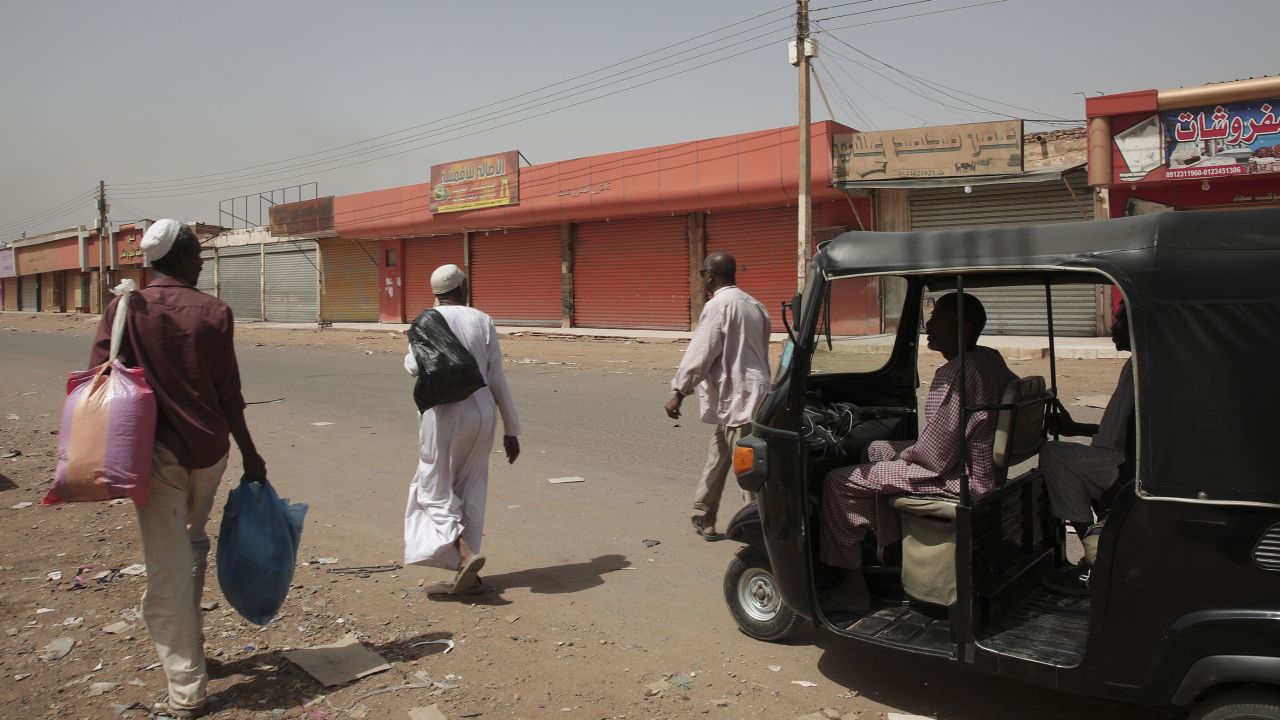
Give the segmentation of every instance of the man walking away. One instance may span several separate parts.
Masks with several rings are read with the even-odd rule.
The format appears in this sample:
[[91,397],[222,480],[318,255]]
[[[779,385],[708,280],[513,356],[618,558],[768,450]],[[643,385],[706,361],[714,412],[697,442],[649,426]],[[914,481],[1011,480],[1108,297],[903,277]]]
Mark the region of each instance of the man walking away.
[[[692,522],[696,532],[708,540],[720,540],[716,524],[722,493],[732,465],[733,450],[738,439],[750,434],[753,414],[767,392],[769,380],[768,344],[770,331],[769,315],[763,306],[736,286],[736,259],[728,252],[716,252],[706,258],[701,274],[705,290],[710,297],[702,311],[693,337],[671,383],[674,395],[665,405],[667,416],[678,420],[683,399],[698,390],[702,421],[716,426],[701,479],[695,492]],[[752,500],[751,494],[743,492],[744,502]]]
[[[514,463],[520,452],[518,419],[502,366],[502,357],[494,321],[484,312],[467,306],[467,280],[459,266],[451,264],[438,267],[430,279],[437,303],[433,310],[444,317],[451,331],[475,359],[486,385],[462,401],[438,405],[419,414],[419,460],[409,493],[405,517],[405,564],[416,564],[458,570],[450,590],[455,594],[469,591],[479,582],[478,575],[486,560],[479,552],[483,533],[490,455],[496,427],[495,408],[502,417],[504,429],[503,445],[509,462]],[[415,376],[420,372],[412,350],[403,358],[406,371]]]
[[[168,683],[167,702],[159,703],[154,711],[176,718],[196,717],[204,710],[208,679],[204,653],[200,605],[210,544],[205,528],[229,456],[229,432],[241,450],[245,476],[254,481],[266,481],[266,465],[256,450],[247,427],[233,339],[234,321],[231,309],[224,302],[195,289],[203,264],[199,243],[191,228],[168,218],[152,224],[140,244],[157,277],[144,289],[131,295],[120,357],[126,366],[142,367],[156,399],[157,419],[149,500],[138,512],[148,584],[142,600],[143,620],[155,643]],[[107,360],[118,298],[108,306],[100,321],[89,364],[93,368]]]

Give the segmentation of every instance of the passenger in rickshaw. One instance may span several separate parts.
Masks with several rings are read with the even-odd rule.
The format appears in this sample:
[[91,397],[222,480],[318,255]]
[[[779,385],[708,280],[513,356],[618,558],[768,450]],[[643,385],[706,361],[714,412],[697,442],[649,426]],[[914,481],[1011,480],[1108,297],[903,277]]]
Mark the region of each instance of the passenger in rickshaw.
[[[947,362],[937,370],[926,399],[926,423],[915,442],[874,441],[867,449],[867,463],[833,469],[825,478],[821,550],[821,561],[828,566],[845,569],[844,579],[821,598],[826,611],[865,612],[871,600],[862,572],[862,542],[869,530],[874,532],[879,549],[899,541],[899,518],[890,503],[895,495],[915,494],[958,498],[963,467],[959,427],[963,413],[957,381],[962,340],[957,323],[957,294],[951,293],[938,298],[926,327],[928,348],[941,353]],[[986,321],[985,309],[976,297],[963,293],[964,324],[963,335],[966,406],[997,406],[1004,390],[1016,378],[997,351],[976,345]],[[970,487],[975,498],[994,488],[993,448],[997,413],[993,409],[970,413],[965,432],[969,449]]]
[[[1128,360],[1122,367],[1117,386],[1104,411],[1100,424],[1076,423],[1059,403],[1046,420],[1046,429],[1051,434],[1072,437],[1092,436],[1091,444],[1050,440],[1040,450],[1040,467],[1045,479],[1052,515],[1072,526],[1082,543],[1095,519],[1095,508],[1117,482],[1120,467],[1125,459],[1126,434],[1134,408],[1132,360]],[[1131,347],[1126,308],[1121,300],[1112,327],[1111,337],[1118,351],[1129,351]],[[1083,591],[1086,585],[1078,580],[1088,567],[1078,567],[1053,578],[1052,587],[1068,591]],[[1087,552],[1082,565],[1090,564]]]

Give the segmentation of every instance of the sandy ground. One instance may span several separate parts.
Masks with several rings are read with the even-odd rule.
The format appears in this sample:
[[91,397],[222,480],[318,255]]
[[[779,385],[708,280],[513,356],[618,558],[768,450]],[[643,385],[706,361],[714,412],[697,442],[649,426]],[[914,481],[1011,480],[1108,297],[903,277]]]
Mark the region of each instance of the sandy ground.
[[[808,630],[793,644],[761,644],[736,633],[718,590],[731,543],[703,543],[689,532],[684,510],[692,466],[700,464],[707,431],[695,422],[673,423],[659,417],[665,383],[684,343],[512,337],[502,339],[509,372],[527,426],[526,457],[511,467],[494,458],[486,552],[499,560],[485,572],[487,591],[451,600],[430,599],[422,590],[447,573],[413,568],[354,575],[330,570],[396,562],[405,464],[397,456],[412,439],[400,395],[356,388],[361,379],[335,380],[330,393],[302,398],[294,375],[340,378],[345,367],[378,368],[372,379],[395,376],[404,338],[391,332],[283,331],[241,326],[237,338],[249,399],[289,401],[252,409],[251,424],[282,492],[311,500],[302,560],[334,556],[336,565],[302,563],[281,616],[262,629],[247,623],[228,607],[211,572],[204,599],[215,605],[204,614],[216,718],[405,718],[410,708],[437,705],[447,718],[793,718],[831,707],[836,717],[877,719],[898,711],[940,718],[1157,718],[1171,714],[1072,697],[855,645]],[[133,507],[123,502],[40,507],[56,462],[61,389],[58,378],[84,361],[94,326],[90,318],[1,315],[0,322],[0,617],[0,717],[101,718],[146,716],[131,705],[158,699],[165,689],[153,646],[136,613],[145,578],[124,576],[99,584],[94,576],[142,561]],[[280,655],[285,650],[335,641],[353,632],[388,661],[391,669],[339,687],[325,688]],[[1111,392],[1118,361],[1059,361],[1064,398],[1090,398]],[[51,640],[74,638],[71,654],[55,662],[39,659]],[[590,475],[589,484],[548,487],[545,478],[557,473]],[[1041,360],[1010,363],[1021,375],[1046,372]],[[341,436],[314,425],[318,417],[351,427]],[[1094,420],[1101,411],[1075,400],[1078,419]],[[926,385],[937,358],[926,358],[920,367]],[[384,472],[395,478],[389,488],[370,484]],[[452,639],[454,650],[417,642]],[[126,629],[111,635],[103,629],[121,620]],[[216,535],[222,499],[208,528]],[[228,477],[238,476],[235,452]]]

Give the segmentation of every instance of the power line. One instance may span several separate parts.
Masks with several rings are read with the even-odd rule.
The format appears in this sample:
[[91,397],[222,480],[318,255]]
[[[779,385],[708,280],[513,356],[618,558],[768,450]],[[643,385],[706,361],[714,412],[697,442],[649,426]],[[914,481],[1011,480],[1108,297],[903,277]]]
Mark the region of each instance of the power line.
[[6,232],[15,226],[33,225],[63,216],[68,213],[68,208],[77,203],[89,199],[96,192],[96,188],[92,188],[45,210],[33,214],[26,217],[6,222],[0,224],[0,232]]
[[980,2],[967,5],[921,13],[849,25],[826,29],[827,32],[838,30],[849,29],[863,27],[902,20],[953,12],[1006,2],[1008,0],[987,0],[984,2]]
[[836,79],[821,57],[819,57],[816,64],[818,69],[826,74],[830,83],[837,95],[850,109],[852,116],[859,119],[861,123],[868,129],[876,130],[876,125],[870,118],[868,114],[864,112],[860,108],[844,90],[840,84]]
[[[460,112],[423,123],[351,143],[268,163],[257,164],[213,173],[145,182],[121,183],[117,187],[129,187],[175,183],[232,174],[254,169],[281,165],[297,160],[331,153],[428,127],[449,120],[466,116],[525,97],[615,68],[724,31],[791,8],[788,4],[691,37],[636,56],[529,91]],[[711,42],[716,43],[751,31],[790,18],[779,18]],[[667,59],[693,51],[685,50],[662,59]],[[559,91],[551,95],[560,94],[567,91]],[[599,80],[577,86],[589,85]]]
[[[851,50],[924,86],[958,101],[973,105],[982,111],[992,114],[1004,114],[997,111],[977,106],[977,104],[946,92],[948,90],[989,102],[1015,109],[1044,116],[1056,120],[1064,122],[1076,122],[1044,112],[992,99],[942,84],[905,71],[869,54],[863,50],[854,46],[838,36],[828,31],[830,37]],[[1016,117],[1011,115],[1005,115],[1011,118]]]
[[[925,124],[938,124],[934,121],[916,114],[902,108],[877,95],[864,86],[847,70],[841,65],[837,64],[836,67],[848,77],[860,89],[875,99],[888,106],[892,109],[898,112],[913,118]],[[827,51],[838,57],[844,58],[852,62],[857,63],[831,48],[827,48]]]
[[855,12],[836,15],[815,19],[815,23],[842,18],[862,15],[905,7],[933,2],[933,0],[909,0],[911,1],[894,5]]
[[[431,142],[327,168],[309,170],[306,174],[283,177],[275,177],[280,173],[332,163],[340,158],[304,164],[293,168],[283,168],[263,176],[245,175],[244,180],[254,179],[250,184],[231,184],[242,178],[232,178],[169,188],[130,188],[114,194],[128,198],[155,198],[178,197],[256,186],[269,179],[274,182],[327,172],[408,153],[555,113],[708,67],[730,59],[773,46],[776,40],[772,39],[766,43],[705,62],[698,66],[684,69],[561,106]],[[731,49],[747,42],[741,42],[683,60],[559,99],[542,103],[525,110],[532,110],[583,95],[617,83],[635,79],[704,56]],[[358,157],[378,150],[368,150],[351,153],[348,157]],[[750,39],[779,34],[783,30],[775,30]],[[445,129],[436,133],[425,135],[424,139],[444,134]],[[497,115],[486,122],[501,120],[507,116]],[[172,190],[192,190],[188,192],[165,193]],[[468,126],[473,123],[467,122],[457,126]]]

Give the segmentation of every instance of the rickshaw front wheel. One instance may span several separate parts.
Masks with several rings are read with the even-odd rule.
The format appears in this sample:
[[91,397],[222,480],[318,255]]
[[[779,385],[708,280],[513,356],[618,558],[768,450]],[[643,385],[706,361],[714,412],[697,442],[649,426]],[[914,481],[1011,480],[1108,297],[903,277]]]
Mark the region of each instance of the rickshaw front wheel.
[[1273,688],[1250,687],[1231,690],[1211,695],[1196,706],[1189,715],[1189,720],[1280,720],[1280,690]]
[[731,560],[725,574],[723,586],[726,602],[735,620],[742,632],[756,639],[772,642],[782,641],[793,635],[799,623],[799,616],[783,603],[767,557],[754,548],[748,546],[740,549]]

